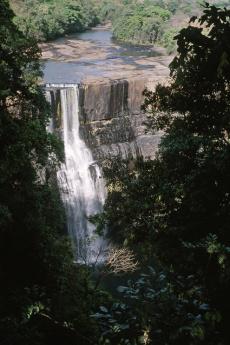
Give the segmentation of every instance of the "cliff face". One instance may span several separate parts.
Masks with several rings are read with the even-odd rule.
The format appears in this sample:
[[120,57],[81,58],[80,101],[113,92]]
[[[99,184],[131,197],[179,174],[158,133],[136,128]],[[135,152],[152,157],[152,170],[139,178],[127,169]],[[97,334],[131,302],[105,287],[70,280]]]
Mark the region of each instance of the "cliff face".
[[[81,84],[79,87],[79,109],[80,129],[81,135],[87,144],[91,149],[95,159],[101,161],[109,157],[114,157],[119,155],[124,158],[142,156],[145,158],[153,158],[155,154],[160,138],[160,133],[153,134],[149,132],[145,124],[148,120],[147,116],[140,109],[144,99],[142,93],[145,88],[153,89],[159,81],[159,76],[157,79],[137,78],[133,78],[129,80],[105,80]],[[60,92],[61,87],[55,86],[50,93],[52,110],[55,115],[55,127],[61,129],[62,125],[61,113]]]
[[144,100],[143,95],[144,88],[154,89],[156,85],[160,80],[158,79],[134,78],[129,80],[106,81],[80,85],[80,117],[82,133],[87,143],[91,148],[96,159],[102,160],[106,158],[120,155],[124,158],[131,156],[133,157],[140,156],[153,158],[155,154],[160,138],[160,133],[153,134],[149,132],[145,124],[148,123],[148,118],[141,110],[141,106]]

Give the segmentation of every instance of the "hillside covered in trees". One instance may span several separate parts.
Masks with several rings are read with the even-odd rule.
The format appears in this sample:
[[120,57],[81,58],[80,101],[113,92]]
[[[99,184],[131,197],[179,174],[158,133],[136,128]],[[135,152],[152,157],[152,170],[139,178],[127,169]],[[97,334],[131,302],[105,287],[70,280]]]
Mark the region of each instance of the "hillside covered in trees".
[[[174,0],[170,1],[164,0],[146,0],[142,1],[134,0],[105,0],[101,1],[95,0],[46,0],[42,1],[36,0],[10,0],[11,5],[17,14],[16,23],[23,32],[27,35],[33,36],[36,40],[41,41],[51,40],[68,33],[82,32],[91,27],[108,20],[112,22],[112,29],[114,37],[120,41],[137,44],[156,44],[166,47],[169,54],[175,50],[175,43],[173,39],[182,27],[187,24],[190,17],[201,13],[204,2],[201,0]],[[229,5],[229,0],[214,0],[210,2],[223,7]]]
[[22,0],[16,1],[12,0],[11,5],[17,15],[15,22],[25,34],[33,37],[39,41],[44,41],[54,39],[65,34],[83,31],[99,23],[99,22],[95,8],[94,0],[47,0],[43,1],[37,0]]
[[[135,44],[156,44],[165,47],[169,53],[175,51],[175,43],[174,38],[181,28],[187,25],[190,17],[201,14],[204,3],[203,1],[195,0],[191,1],[187,0],[174,0],[170,1],[164,0],[151,0],[137,1],[133,0],[127,1],[120,1],[119,7],[111,0],[105,0],[101,10],[103,14],[112,20],[114,37],[119,40],[125,42],[129,42]],[[211,2],[219,6],[228,6],[230,1],[214,1]]]

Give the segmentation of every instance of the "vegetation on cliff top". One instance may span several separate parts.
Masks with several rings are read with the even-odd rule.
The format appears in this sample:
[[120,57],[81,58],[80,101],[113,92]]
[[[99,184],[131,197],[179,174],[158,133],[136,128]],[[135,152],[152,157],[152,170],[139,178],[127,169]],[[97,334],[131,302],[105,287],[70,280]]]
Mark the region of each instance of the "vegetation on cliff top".
[[[114,37],[120,41],[138,44],[157,44],[165,47],[169,53],[175,52],[176,44],[174,38],[181,28],[186,25],[190,16],[196,15],[201,13],[203,0],[175,0],[171,1],[161,0],[146,0],[142,1],[134,0],[105,0],[101,1],[93,0],[46,0],[42,1],[36,0],[22,0],[18,1],[12,0],[10,2],[17,15],[15,21],[18,26],[25,34],[33,37],[39,41],[44,41],[51,40],[68,33],[81,32],[99,23],[109,20],[112,22],[112,27]],[[222,6],[229,6],[229,0],[214,0],[210,2]]]
[[[207,6],[197,25],[182,30],[177,37],[178,53],[171,65],[171,81],[169,85],[158,85],[155,92],[146,91],[145,109],[151,116],[153,130],[162,129],[164,133],[156,159],[148,162],[112,162],[106,170],[109,186],[109,193],[104,212],[100,219],[108,226],[110,236],[119,243],[134,249],[139,254],[140,260],[156,260],[164,273],[162,279],[168,281],[162,291],[156,288],[157,284],[151,283],[151,278],[143,276],[140,281],[123,287],[122,291],[130,301],[134,299],[136,308],[147,308],[147,303],[152,304],[147,319],[147,327],[151,345],[157,338],[157,344],[229,344],[230,338],[229,328],[230,250],[230,235],[228,230],[230,223],[230,186],[229,181],[230,149],[230,46],[228,38],[230,34],[230,11]],[[159,304],[165,307],[171,317],[169,321],[163,310],[159,311]],[[175,326],[170,330],[173,321]]]
[[[136,44],[155,44],[163,46],[167,49],[168,53],[175,51],[176,45],[174,38],[181,28],[187,25],[189,18],[192,16],[201,14],[204,1],[178,0],[169,1],[165,0],[123,1],[120,2],[120,6],[115,6],[113,0],[105,0],[104,5],[107,9],[109,18],[112,20],[114,37],[119,40]],[[212,2],[219,6],[229,6],[229,0],[218,1],[213,0]]]
[[43,1],[37,0],[22,0],[18,3],[17,1],[11,1],[11,5],[17,14],[15,21],[19,28],[23,31],[25,35],[33,37],[39,41],[45,41],[54,39],[65,34],[79,32],[81,32],[99,23],[93,0],[47,0]]

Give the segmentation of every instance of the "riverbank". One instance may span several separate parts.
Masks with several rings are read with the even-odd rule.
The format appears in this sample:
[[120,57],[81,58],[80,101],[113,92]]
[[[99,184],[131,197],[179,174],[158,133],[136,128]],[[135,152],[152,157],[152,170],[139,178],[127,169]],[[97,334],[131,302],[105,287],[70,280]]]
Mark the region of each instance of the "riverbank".
[[108,23],[107,25],[100,25],[84,33],[69,35],[54,41],[40,44],[42,52],[42,59],[44,62],[44,80],[48,83],[67,82],[71,83],[83,80],[98,80],[106,78],[111,79],[117,79],[144,76],[157,76],[168,77],[169,73],[168,66],[173,57],[166,54],[164,48],[156,48],[152,46],[140,46],[124,44],[114,41],[112,37],[111,27]]

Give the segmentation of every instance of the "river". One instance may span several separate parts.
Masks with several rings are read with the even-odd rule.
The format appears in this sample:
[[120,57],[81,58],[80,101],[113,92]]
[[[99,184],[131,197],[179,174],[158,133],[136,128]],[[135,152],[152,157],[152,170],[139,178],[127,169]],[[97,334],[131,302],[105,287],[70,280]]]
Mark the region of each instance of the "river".
[[105,79],[116,79],[134,77],[141,75],[167,76],[169,72],[168,67],[172,57],[165,54],[164,49],[151,46],[139,46],[117,43],[112,37],[111,29],[107,26],[98,26],[98,27],[80,34],[75,34],[64,37],[51,42],[41,44],[42,53],[42,57],[44,64],[44,83],[78,83],[82,81]]
[[153,77],[154,81],[153,85],[169,74],[168,65],[172,58],[164,54],[164,50],[150,46],[136,46],[119,43],[113,40],[110,28],[102,25],[84,33],[72,35],[41,45],[44,65],[44,82],[46,86],[46,93],[53,109],[54,127],[62,136],[64,144],[65,161],[58,173],[58,180],[64,205],[66,211],[68,232],[71,239],[76,260],[89,263],[104,259],[104,249],[108,247],[106,241],[94,233],[95,227],[89,220],[90,216],[101,213],[106,196],[106,190],[101,167],[101,160],[113,156],[120,156],[124,158],[141,156],[146,157],[153,156],[159,141],[159,135],[147,134],[143,124],[146,120],[140,109],[143,98],[142,94],[147,81]]

